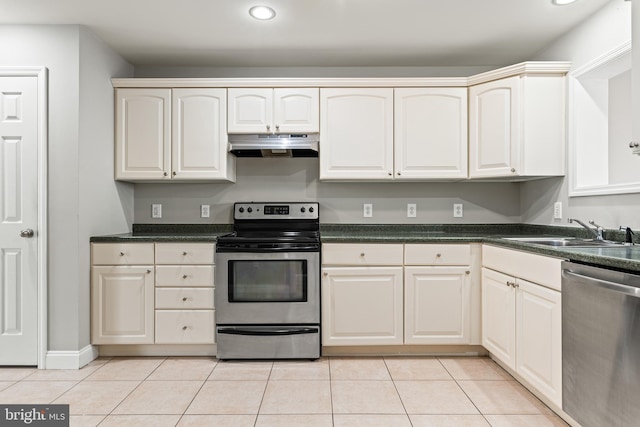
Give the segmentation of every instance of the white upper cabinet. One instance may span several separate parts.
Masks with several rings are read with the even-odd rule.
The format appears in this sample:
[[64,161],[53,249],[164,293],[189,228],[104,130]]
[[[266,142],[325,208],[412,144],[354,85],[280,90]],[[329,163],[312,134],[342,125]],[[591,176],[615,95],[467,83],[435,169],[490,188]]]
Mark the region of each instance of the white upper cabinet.
[[469,178],[522,177],[526,178],[564,175],[565,119],[565,78],[563,74],[535,75],[524,74],[475,85],[469,88]]
[[116,162],[115,179],[147,180],[168,179],[171,166],[171,115],[171,89],[159,89],[147,88],[141,89],[116,89]]
[[116,90],[116,165],[115,178],[119,180],[137,181],[180,180],[235,180],[235,158],[227,153],[226,108],[226,90],[211,88],[183,89],[126,88]]
[[229,88],[228,93],[229,98],[228,105],[228,133],[288,133],[319,132],[319,88],[278,88],[274,89],[268,88],[264,89],[258,88]]
[[323,88],[320,92],[320,129],[321,139],[319,156],[320,160],[320,179],[329,180],[393,180],[393,88]]
[[395,139],[394,143],[395,165],[395,179],[401,180],[420,179],[432,179],[467,178],[467,88],[397,88],[395,92]]
[[234,158],[229,155],[227,151],[226,108],[226,91],[222,89],[173,89],[172,116],[172,178],[193,180],[202,179],[226,179],[230,174],[234,175]]

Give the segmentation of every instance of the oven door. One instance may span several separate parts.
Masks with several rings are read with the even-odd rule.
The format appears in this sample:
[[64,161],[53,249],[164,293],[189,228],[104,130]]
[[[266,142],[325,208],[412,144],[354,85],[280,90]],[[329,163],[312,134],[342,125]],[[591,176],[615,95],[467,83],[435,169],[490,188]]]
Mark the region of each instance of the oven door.
[[269,253],[225,252],[216,254],[216,284],[215,290],[216,324],[222,325],[315,324],[320,323],[319,252],[283,252]]

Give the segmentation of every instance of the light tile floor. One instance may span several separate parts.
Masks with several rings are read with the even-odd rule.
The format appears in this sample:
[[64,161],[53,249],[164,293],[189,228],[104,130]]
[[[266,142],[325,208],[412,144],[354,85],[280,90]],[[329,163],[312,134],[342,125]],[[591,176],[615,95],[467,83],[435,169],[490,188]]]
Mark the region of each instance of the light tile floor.
[[309,427],[466,427],[545,427],[568,426],[561,419],[490,359],[463,357],[334,357],[311,361],[263,361],[219,362],[212,358],[169,357],[165,358],[101,358],[80,370],[66,371],[57,370],[45,371],[21,368],[0,368],[0,403],[46,404],[51,403],[70,404],[71,426],[124,426]]

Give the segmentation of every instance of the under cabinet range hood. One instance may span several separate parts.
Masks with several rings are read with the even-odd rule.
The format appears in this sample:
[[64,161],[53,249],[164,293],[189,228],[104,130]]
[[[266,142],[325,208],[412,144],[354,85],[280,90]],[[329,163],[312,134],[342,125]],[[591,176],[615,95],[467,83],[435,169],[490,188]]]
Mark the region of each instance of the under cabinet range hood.
[[318,157],[319,133],[305,133],[303,134],[229,134],[229,151],[238,157]]

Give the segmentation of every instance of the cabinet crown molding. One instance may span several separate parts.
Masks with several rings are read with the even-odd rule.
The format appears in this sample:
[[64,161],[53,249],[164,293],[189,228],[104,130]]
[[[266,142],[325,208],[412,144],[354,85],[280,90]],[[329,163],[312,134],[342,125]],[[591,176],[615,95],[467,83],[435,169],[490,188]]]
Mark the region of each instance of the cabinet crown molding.
[[400,77],[390,78],[112,78],[113,88],[187,88],[218,87],[222,88],[241,87],[271,88],[282,87],[465,87],[515,75],[530,74],[565,74],[571,69],[571,63],[564,61],[528,61],[468,77],[422,77],[404,78]]

